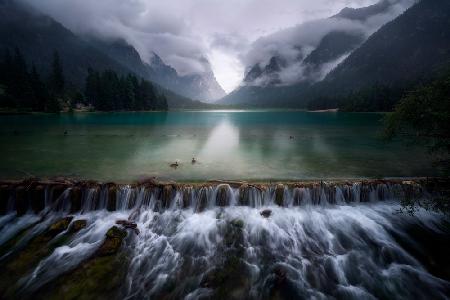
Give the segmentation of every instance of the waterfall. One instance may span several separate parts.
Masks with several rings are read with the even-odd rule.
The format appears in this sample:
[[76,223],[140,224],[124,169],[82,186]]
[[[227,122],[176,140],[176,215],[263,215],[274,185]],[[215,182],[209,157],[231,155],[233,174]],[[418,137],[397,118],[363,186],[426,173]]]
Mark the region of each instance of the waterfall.
[[[83,272],[103,261],[114,265],[114,280],[108,280],[116,289],[89,289],[89,283],[83,290],[120,299],[195,299],[216,298],[239,299],[388,299],[392,298],[415,299],[447,299],[450,292],[448,256],[450,237],[448,220],[436,213],[420,210],[414,216],[398,213],[400,200],[410,197],[426,198],[432,196],[419,181],[378,180],[347,182],[317,182],[278,184],[219,183],[215,184],[162,184],[146,183],[130,185],[103,184],[88,182],[68,184],[52,183],[17,183],[0,186],[0,272],[15,266],[17,256],[30,260],[30,266],[17,274],[10,286],[0,286],[8,297],[34,298],[37,294],[58,296],[57,291],[72,291],[78,280],[89,280],[78,274],[96,274]],[[111,236],[110,229],[120,224],[129,229],[118,253],[108,256],[98,254]],[[37,259],[25,256],[27,248],[46,245]],[[119,260],[106,260],[117,256]]]
[[121,211],[133,209],[149,209],[155,211],[159,211],[183,209],[191,209],[197,212],[216,207],[247,206],[254,208],[276,205],[283,207],[305,206],[312,205],[343,205],[351,203],[384,201],[401,199],[411,194],[426,198],[427,193],[418,182],[406,181],[393,181],[369,181],[338,183],[317,182],[302,184],[252,185],[244,184],[237,186],[228,184],[182,185],[176,184],[138,185],[121,185],[90,183],[81,183],[68,186],[49,184],[45,186],[41,184],[36,184],[26,187],[22,185],[10,186],[1,186],[0,214],[6,214],[15,211],[20,215],[34,213],[38,214],[43,211],[58,211],[70,213],[87,212],[105,209],[109,211]]

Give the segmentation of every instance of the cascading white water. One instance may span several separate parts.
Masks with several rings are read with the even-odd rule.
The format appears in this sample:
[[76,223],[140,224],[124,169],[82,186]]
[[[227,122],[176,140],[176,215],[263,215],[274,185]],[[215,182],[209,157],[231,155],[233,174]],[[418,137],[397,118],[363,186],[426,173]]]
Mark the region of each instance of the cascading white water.
[[[42,258],[37,266],[20,280],[21,287],[32,293],[62,274],[75,269],[100,246],[106,232],[117,220],[126,219],[136,223],[140,233],[128,235],[123,248],[130,258],[126,268],[127,273],[122,288],[124,298],[131,299],[151,298],[190,299],[226,297],[233,299],[268,299],[278,297],[282,299],[324,299],[328,298],[347,299],[446,299],[450,292],[450,283],[434,274],[425,260],[418,253],[427,254],[415,230],[427,232],[429,241],[449,240],[448,223],[445,218],[431,212],[420,211],[414,216],[397,213],[399,208],[398,200],[411,190],[410,186],[382,183],[374,185],[358,184],[337,186],[291,187],[281,186],[233,188],[225,184],[219,186],[154,188],[123,186],[116,189],[113,202],[107,188],[83,188],[80,209],[72,213],[75,219],[87,220],[87,227],[76,233],[66,244],[57,247],[47,256]],[[45,221],[66,215],[73,210],[74,201],[69,192],[64,192],[54,201],[45,200],[47,207],[37,216],[30,212],[22,216],[16,216],[12,208],[8,214],[0,217],[0,246],[16,233],[28,226],[42,228]],[[43,230],[30,230],[23,238],[29,239]]]

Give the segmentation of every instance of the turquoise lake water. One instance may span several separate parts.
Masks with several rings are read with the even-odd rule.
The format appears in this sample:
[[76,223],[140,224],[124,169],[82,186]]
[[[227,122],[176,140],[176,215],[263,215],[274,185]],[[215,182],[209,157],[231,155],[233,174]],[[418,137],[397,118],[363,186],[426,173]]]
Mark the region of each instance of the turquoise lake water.
[[[284,180],[331,178],[435,176],[425,150],[398,142],[386,144],[379,137],[382,126],[382,114],[368,113],[318,113],[298,111],[208,111],[198,112],[185,111],[181,112],[111,113],[83,113],[52,115],[39,114],[0,116],[0,177],[11,179],[33,175],[41,177],[65,176],[84,179],[111,180],[129,182],[146,177],[187,181],[219,179]],[[169,166],[176,161],[180,164],[176,170]],[[198,160],[196,164],[191,163],[192,156]]]

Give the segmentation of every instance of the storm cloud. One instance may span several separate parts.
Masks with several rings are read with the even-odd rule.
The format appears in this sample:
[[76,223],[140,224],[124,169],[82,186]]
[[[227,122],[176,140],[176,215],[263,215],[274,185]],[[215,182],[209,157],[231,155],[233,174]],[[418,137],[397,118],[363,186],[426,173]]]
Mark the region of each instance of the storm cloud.
[[[374,4],[376,0],[196,0],[102,0],[90,1],[68,0],[20,0],[51,16],[76,33],[82,35],[113,39],[122,38],[135,47],[143,59],[148,62],[155,52],[162,57],[165,62],[173,67],[182,75],[205,72],[207,67],[204,62],[206,58],[210,62],[215,75],[220,84],[229,91],[243,79],[245,69],[252,63],[263,63],[272,52],[280,52],[288,58],[297,55],[291,39],[305,41],[313,47],[319,38],[332,26],[352,27],[356,24],[334,23],[311,26],[311,21],[331,16],[345,7],[359,7]],[[374,20],[374,26],[367,24],[360,24],[361,30],[369,31],[381,22]]]
[[[303,59],[314,50],[325,36],[331,32],[343,32],[366,39],[383,25],[392,20],[403,12],[414,3],[412,0],[390,0],[388,8],[381,13],[369,17],[363,20],[334,17],[326,18],[307,22],[274,33],[260,38],[253,43],[248,51],[241,58],[241,60],[248,70],[257,64],[262,69],[270,63],[271,58],[275,57],[279,58],[283,61],[285,66],[278,72],[277,77],[280,81],[279,85],[289,85],[307,79],[314,81],[322,80],[324,76],[347,57],[350,53],[345,53],[334,60],[323,64],[319,69],[312,73],[305,74],[305,70],[308,66],[303,63]],[[261,76],[249,84],[258,85],[265,85],[270,83],[273,78],[273,73],[270,77]]]

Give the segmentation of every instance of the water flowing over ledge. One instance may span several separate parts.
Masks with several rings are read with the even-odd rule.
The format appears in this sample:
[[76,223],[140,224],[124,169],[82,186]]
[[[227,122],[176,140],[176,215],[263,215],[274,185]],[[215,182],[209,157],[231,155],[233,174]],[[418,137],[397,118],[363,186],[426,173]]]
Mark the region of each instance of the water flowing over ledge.
[[15,210],[20,215],[27,213],[38,213],[44,210],[61,211],[71,213],[105,209],[109,211],[118,211],[143,208],[159,211],[190,208],[197,212],[201,212],[208,208],[234,206],[247,206],[255,208],[274,205],[285,207],[308,205],[340,204],[392,200],[400,200],[413,197],[428,197],[429,193],[422,183],[431,181],[427,179],[412,179],[410,180],[373,180],[302,182],[283,184],[254,184],[243,182],[230,182],[216,181],[200,184],[187,184],[165,183],[154,181],[143,182],[130,185],[120,185],[112,183],[101,183],[90,181],[75,182],[61,181],[38,181],[0,182],[0,213],[4,214]]
[[41,299],[71,297],[78,298],[141,299],[359,299],[446,299],[450,291],[450,263],[448,256],[450,241],[450,225],[447,219],[432,212],[418,211],[415,216],[397,213],[401,199],[432,197],[428,179],[368,180],[264,184],[233,182],[213,182],[201,184],[181,184],[150,181],[127,185],[94,182],[38,181],[0,182],[0,275],[0,293],[6,299]]

